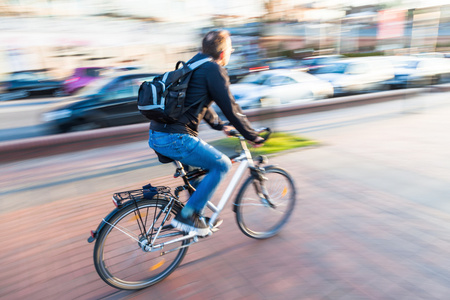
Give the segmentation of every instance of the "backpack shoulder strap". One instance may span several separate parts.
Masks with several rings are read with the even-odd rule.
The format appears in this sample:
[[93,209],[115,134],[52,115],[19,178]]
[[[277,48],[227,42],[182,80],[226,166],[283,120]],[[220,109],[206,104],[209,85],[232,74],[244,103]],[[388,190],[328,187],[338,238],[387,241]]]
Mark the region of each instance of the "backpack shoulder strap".
[[188,64],[188,67],[192,70],[196,69],[197,68],[203,64],[212,60],[211,59],[210,57],[207,58],[205,58],[192,63]]
[[[193,71],[200,66],[205,63],[212,60],[208,57],[200,60],[193,63],[187,64],[181,61],[178,62],[176,66],[177,69],[173,71],[165,73],[163,78],[162,80],[166,85],[166,89],[168,89],[172,87],[179,79],[184,78],[187,76],[190,76]],[[170,77],[170,84],[167,85],[167,78]],[[179,64],[183,64],[181,68],[178,68]],[[166,95],[167,93],[169,91],[166,91]]]

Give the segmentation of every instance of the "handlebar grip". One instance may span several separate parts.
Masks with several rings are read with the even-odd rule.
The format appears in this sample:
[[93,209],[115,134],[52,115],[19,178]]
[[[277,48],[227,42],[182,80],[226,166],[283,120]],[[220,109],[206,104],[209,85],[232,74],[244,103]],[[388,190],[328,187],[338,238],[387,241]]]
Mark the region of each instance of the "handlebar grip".
[[272,130],[268,127],[264,128],[261,128],[261,129],[257,131],[260,134],[266,132],[267,132],[267,134],[264,138],[263,136],[264,139],[263,142],[267,141],[272,133]]
[[[257,130],[255,130],[258,134],[258,135],[262,133],[267,132],[267,134],[264,138],[260,143],[262,143],[266,141],[270,136],[272,132],[272,130],[270,128],[266,127],[265,128],[261,128]],[[230,135],[228,136],[239,137],[241,136],[239,132],[237,130],[233,129],[234,130],[230,130],[228,134]]]

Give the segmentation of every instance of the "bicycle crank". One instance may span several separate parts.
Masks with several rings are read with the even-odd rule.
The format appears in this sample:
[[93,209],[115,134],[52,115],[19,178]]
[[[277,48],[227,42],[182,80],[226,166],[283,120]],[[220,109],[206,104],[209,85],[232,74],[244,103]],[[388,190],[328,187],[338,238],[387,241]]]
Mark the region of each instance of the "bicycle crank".
[[198,242],[198,236],[194,236],[192,239],[192,241],[188,244],[177,247],[173,249],[168,250],[163,252],[161,252],[160,256],[162,256],[166,254],[170,253],[174,251],[176,251],[180,249],[188,247],[193,244]]

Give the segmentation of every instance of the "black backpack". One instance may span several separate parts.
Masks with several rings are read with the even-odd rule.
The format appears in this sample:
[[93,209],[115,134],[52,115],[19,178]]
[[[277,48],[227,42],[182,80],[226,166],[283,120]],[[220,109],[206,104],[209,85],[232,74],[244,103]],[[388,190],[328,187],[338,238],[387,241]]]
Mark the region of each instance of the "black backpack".
[[189,64],[182,61],[178,62],[174,71],[167,72],[160,76],[155,77],[150,83],[146,81],[142,83],[139,89],[137,102],[139,111],[149,119],[164,123],[174,123],[190,108],[204,100],[204,97],[185,108],[185,102],[186,92],[192,73],[196,68],[210,60],[210,58],[206,58]]

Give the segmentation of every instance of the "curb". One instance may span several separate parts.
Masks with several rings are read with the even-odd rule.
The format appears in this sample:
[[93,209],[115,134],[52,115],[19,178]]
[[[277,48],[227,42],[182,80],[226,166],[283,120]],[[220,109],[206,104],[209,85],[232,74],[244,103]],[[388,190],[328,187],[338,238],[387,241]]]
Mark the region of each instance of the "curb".
[[[148,137],[148,123],[142,123],[124,126],[99,129],[89,131],[61,134],[10,141],[0,143],[0,163],[4,163],[83,150],[132,142],[146,140]],[[414,89],[388,91],[375,93],[342,97],[316,101],[314,102],[291,105],[274,108],[255,109],[244,111],[250,121],[257,121],[301,114],[311,113],[356,106],[408,98],[426,91],[430,91],[427,87]],[[450,90],[450,85],[432,87],[431,91],[435,90],[439,92]]]
[[421,93],[428,91],[428,89],[422,88],[417,88],[413,89],[378,92],[369,94],[355,95],[316,101],[305,103],[274,108],[258,109],[254,109],[245,111],[246,115],[251,121],[269,119],[273,118],[318,112],[370,104],[383,102],[408,98]]
[[148,124],[133,124],[133,125],[92,130],[83,132],[77,132],[24,139],[4,142],[0,144],[0,163],[10,162],[52,155],[90,149],[144,140],[148,138]]

